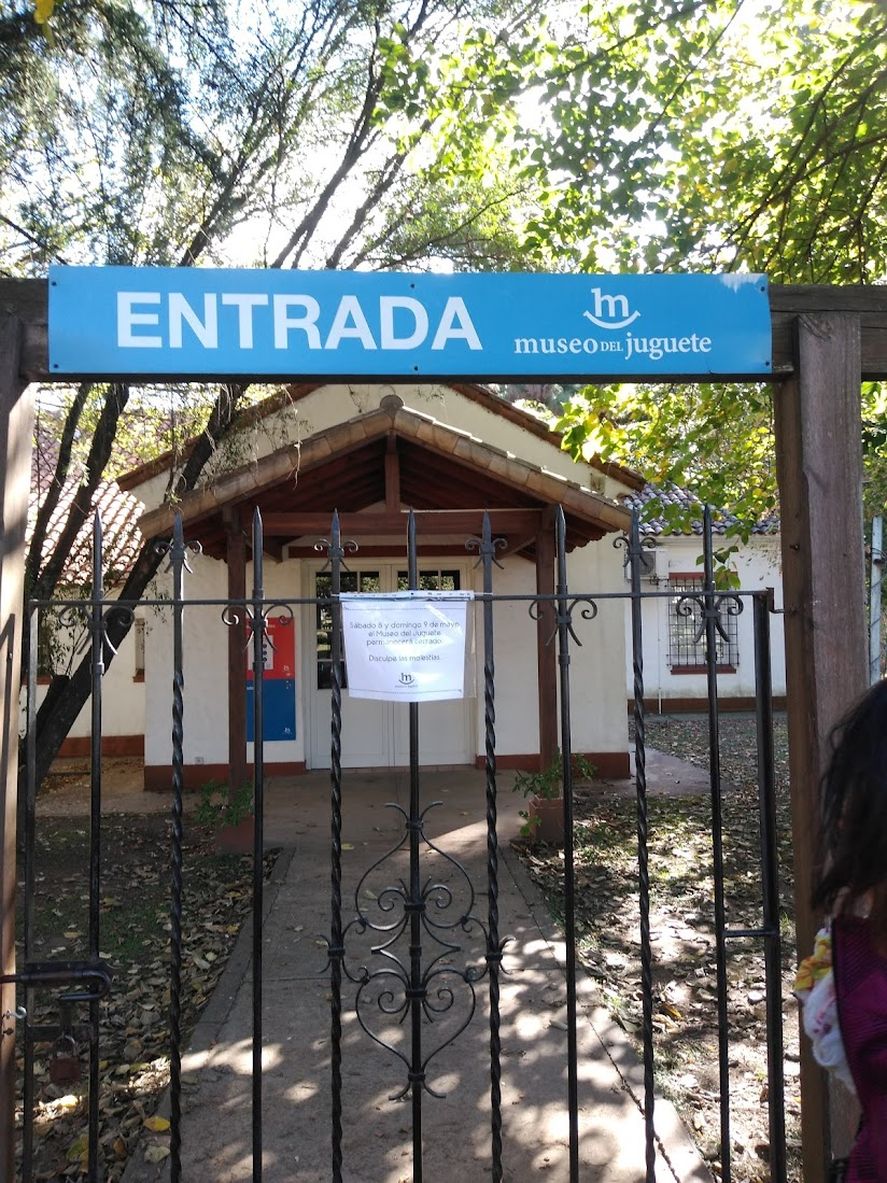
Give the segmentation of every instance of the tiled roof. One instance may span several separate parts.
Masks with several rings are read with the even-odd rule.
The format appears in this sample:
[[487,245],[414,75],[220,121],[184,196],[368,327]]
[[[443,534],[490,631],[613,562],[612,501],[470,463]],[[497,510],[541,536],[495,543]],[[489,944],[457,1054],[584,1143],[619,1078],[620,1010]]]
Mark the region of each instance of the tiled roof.
[[[540,438],[546,439],[559,447],[561,436],[532,414],[513,405],[480,384],[452,382],[445,384],[466,398],[507,419]],[[283,407],[299,401],[328,383],[324,381],[289,385],[284,390],[242,410],[235,420],[234,428],[246,426],[278,411]],[[167,452],[120,475],[119,482],[124,489],[131,488],[168,469],[174,457],[172,452]],[[644,479],[636,472],[618,464],[593,457],[587,462],[594,468],[612,477],[627,486],[641,489]],[[188,455],[196,440],[185,444],[179,455]]]
[[[644,533],[656,535],[702,535],[703,503],[693,492],[675,485],[658,486],[648,483],[639,492],[625,495],[620,499],[628,508],[642,510],[652,502],[657,502],[663,507],[674,506],[693,514],[689,529],[677,529],[671,525],[665,513],[661,512],[652,517],[641,514]],[[729,527],[737,524],[739,519],[729,511],[715,508],[713,514],[713,533],[725,534]],[[756,523],[752,528],[752,534],[759,535],[776,534],[779,530],[779,515],[775,512]]]
[[[65,567],[64,584],[79,587],[90,586],[92,581],[93,517],[95,510],[99,511],[102,525],[105,584],[107,588],[121,581],[131,568],[144,540],[138,528],[138,519],[144,511],[144,505],[132,494],[122,491],[113,480],[100,483],[93,501],[93,511],[78,534]],[[44,556],[48,555],[56,544],[64,527],[72,501],[80,485],[80,477],[77,473],[66,484],[49,524],[44,545]],[[32,479],[28,519],[28,544],[32,534],[39,506],[45,496],[46,489],[39,490]]]

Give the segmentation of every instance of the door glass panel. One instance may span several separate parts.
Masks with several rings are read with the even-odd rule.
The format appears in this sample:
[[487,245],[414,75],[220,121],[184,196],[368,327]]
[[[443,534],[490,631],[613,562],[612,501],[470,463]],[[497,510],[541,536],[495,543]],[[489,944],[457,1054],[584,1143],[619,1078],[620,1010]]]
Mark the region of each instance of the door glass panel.
[[[419,572],[418,582],[420,591],[460,591],[460,570],[451,570],[439,569],[437,570],[423,570]],[[409,580],[407,571],[398,572],[397,585],[399,591],[409,590]]]
[[[316,608],[316,687],[322,690],[329,689],[331,685],[331,663],[332,613],[330,604],[318,604]],[[340,578],[341,592],[373,593],[381,590],[380,572],[376,571],[342,571]],[[316,573],[315,594],[318,599],[329,597],[331,593],[331,576],[329,572]],[[347,676],[343,668],[342,688],[347,688]]]

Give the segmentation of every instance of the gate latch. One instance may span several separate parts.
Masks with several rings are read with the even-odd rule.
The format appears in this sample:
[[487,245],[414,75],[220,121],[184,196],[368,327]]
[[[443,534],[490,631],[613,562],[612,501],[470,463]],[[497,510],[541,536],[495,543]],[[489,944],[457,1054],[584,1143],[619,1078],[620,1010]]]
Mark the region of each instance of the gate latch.
[[59,1025],[59,1033],[48,1066],[50,1080],[56,1085],[64,1085],[76,1083],[81,1079],[81,1069],[77,1046],[73,1033],[73,1003],[68,995],[62,995],[59,999],[60,1020]]

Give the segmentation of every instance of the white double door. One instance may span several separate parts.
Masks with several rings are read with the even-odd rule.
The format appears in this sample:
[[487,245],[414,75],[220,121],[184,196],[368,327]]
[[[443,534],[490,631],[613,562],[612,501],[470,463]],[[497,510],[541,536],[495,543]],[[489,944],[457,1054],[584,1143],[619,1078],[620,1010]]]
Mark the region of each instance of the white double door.
[[[409,709],[406,703],[351,698],[347,692],[347,682],[342,694],[342,767],[403,767],[409,763]],[[309,696],[310,738],[308,761],[311,768],[329,768],[331,760],[331,713],[330,668],[331,614],[327,608],[317,606],[306,629],[308,667],[305,672]],[[473,764],[475,755],[473,719],[474,698],[468,697],[460,700],[424,703],[419,708],[419,758],[422,765]],[[400,564],[376,563],[360,567],[349,561],[349,571],[342,571],[342,592],[392,592],[408,586],[406,572]],[[444,561],[420,565],[419,586],[426,590],[460,590],[468,586],[466,565]],[[331,591],[328,572],[311,570],[312,596],[323,597]]]

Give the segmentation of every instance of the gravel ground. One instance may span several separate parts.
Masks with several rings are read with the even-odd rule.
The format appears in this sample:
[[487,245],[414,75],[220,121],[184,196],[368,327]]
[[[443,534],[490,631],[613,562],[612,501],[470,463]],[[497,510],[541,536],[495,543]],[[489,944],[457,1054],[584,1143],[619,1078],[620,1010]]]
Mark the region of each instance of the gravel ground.
[[[706,798],[659,798],[649,802],[650,905],[654,972],[654,1035],[657,1090],[673,1099],[715,1175],[720,1176],[721,1161],[710,801]],[[641,1012],[638,917],[636,822],[634,801],[577,793],[576,853],[580,955],[613,1015],[640,1046]],[[728,946],[730,1136],[733,1179],[740,1183],[769,1179],[768,1088],[763,957],[753,941],[735,940]],[[728,715],[720,721],[727,926],[751,927],[761,923],[755,722],[749,715]],[[775,740],[779,842],[785,1056],[786,1118],[791,1180],[800,1180],[797,1007],[790,993],[794,969],[786,728],[784,719],[777,718]],[[708,727],[706,718],[684,716],[648,719],[648,745],[708,768]],[[520,848],[529,871],[545,891],[555,914],[560,911],[561,852],[542,847]]]

